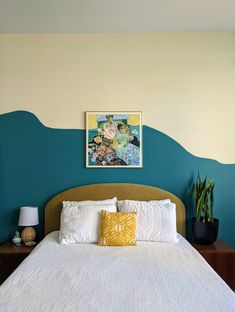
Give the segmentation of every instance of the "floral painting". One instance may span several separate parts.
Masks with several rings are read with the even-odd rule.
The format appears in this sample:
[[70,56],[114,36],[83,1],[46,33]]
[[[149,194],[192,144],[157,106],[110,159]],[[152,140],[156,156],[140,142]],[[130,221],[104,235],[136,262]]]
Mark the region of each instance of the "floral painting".
[[86,112],[86,167],[105,167],[109,168],[116,167],[139,168],[142,167],[142,119],[141,112]]

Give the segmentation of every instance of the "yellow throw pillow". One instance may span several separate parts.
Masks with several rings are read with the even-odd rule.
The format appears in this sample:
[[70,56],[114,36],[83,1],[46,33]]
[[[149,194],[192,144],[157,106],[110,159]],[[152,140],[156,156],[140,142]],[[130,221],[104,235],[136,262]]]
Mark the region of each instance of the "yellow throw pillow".
[[101,212],[100,235],[98,245],[103,246],[136,246],[136,212],[128,213],[130,212],[110,212],[103,210]]

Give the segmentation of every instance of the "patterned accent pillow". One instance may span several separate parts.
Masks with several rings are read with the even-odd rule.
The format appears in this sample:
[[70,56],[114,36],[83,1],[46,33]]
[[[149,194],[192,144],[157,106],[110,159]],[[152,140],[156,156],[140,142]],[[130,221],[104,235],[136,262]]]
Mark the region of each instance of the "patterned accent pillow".
[[105,211],[107,210],[102,210],[101,212],[100,235],[98,245],[103,246],[136,246],[136,213],[122,212],[114,212],[116,213]]
[[178,242],[176,226],[176,205],[173,203],[167,203],[155,201],[141,201],[129,200],[125,200],[120,203],[119,201],[118,207],[119,211],[124,212],[136,212],[138,217],[137,220],[136,241],[147,241],[168,242],[166,243],[174,242]]

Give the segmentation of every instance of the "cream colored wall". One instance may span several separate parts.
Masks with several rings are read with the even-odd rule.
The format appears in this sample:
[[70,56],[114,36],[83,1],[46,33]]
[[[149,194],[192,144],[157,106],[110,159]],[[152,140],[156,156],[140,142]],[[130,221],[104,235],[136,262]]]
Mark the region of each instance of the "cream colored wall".
[[143,123],[167,134],[183,145],[190,152],[198,156],[213,158],[226,163],[235,163],[235,146],[234,141],[235,125],[234,121],[235,111],[235,33],[157,33],[153,34],[102,34],[0,35],[0,113],[18,110],[27,110],[33,112],[46,126],[60,128],[84,128],[84,111],[91,110],[143,110]]

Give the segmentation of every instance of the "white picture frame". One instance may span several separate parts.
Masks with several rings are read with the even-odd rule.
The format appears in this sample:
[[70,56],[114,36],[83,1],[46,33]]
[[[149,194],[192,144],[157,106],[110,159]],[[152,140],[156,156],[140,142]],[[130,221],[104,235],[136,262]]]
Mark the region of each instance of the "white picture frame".
[[86,168],[143,168],[143,162],[142,149],[143,144],[142,139],[142,111],[86,111]]

